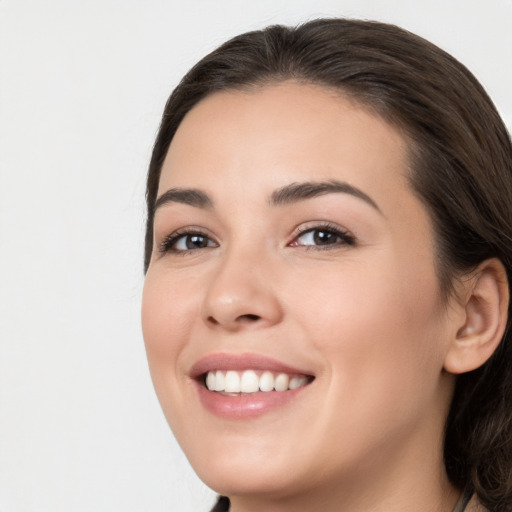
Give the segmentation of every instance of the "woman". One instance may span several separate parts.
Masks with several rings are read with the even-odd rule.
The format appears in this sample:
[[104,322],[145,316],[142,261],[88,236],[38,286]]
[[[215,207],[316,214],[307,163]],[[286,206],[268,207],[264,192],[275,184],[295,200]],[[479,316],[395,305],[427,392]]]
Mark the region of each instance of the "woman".
[[236,37],[200,61],[184,78],[167,103],[151,161],[147,187],[146,279],[141,320],[153,382],[168,422],[196,472],[206,484],[224,496],[214,510],[253,511],[503,511],[512,510],[511,343],[509,336],[509,284],[512,268],[512,150],[509,137],[489,97],[466,68],[434,45],[397,27],[374,22],[336,19],[312,21],[294,29],[278,26]]

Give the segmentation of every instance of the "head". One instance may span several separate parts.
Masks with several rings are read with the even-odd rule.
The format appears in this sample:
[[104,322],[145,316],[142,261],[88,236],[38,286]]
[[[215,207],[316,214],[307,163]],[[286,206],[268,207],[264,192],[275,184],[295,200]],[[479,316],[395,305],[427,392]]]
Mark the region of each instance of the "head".
[[[396,161],[403,167],[404,189],[409,186],[411,199],[417,201],[426,213],[423,222],[426,242],[432,241],[432,250],[423,251],[430,257],[441,307],[440,318],[448,318],[458,307],[473,320],[454,333],[453,349],[447,350],[443,361],[446,378],[446,407],[439,410],[444,426],[444,464],[449,478],[457,488],[472,486],[492,511],[511,502],[512,342],[505,330],[509,323],[508,286],[512,271],[512,148],[508,134],[487,94],[468,70],[453,58],[427,41],[394,26],[372,22],[334,19],[313,21],[293,29],[277,26],[236,37],[200,61],[183,79],[167,103],[150,164],[147,186],[148,212],[145,255],[145,270],[152,264],[155,208],[158,196],[168,188],[161,188],[162,171],[179,128],[185,133],[188,122],[206,122],[209,113],[219,113],[224,108],[245,108],[247,97],[258,98],[258,105],[269,110],[276,109],[284,97],[279,95],[285,86],[292,102],[294,93],[298,104],[312,94],[317,98],[316,110],[321,111],[330,101],[342,104],[353,126],[358,125],[362,135],[366,127],[377,133],[380,129],[391,139],[396,149]],[[479,295],[493,297],[495,316],[479,314]],[[494,325],[495,336],[477,337],[482,325],[489,330]]]

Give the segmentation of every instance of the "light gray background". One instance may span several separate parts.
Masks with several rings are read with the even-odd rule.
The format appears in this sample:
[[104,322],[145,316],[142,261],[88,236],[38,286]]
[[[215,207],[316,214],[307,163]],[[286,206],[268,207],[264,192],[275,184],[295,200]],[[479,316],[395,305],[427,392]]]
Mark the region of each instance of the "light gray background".
[[497,104],[510,129],[512,117],[512,0],[296,0],[208,0],[168,1],[0,0],[0,512],[114,512],[207,511],[214,495],[198,481],[169,432],[153,392],[146,365],[139,321],[139,305],[142,285],[143,193],[146,168],[163,105],[173,86],[196,60],[232,35],[273,23],[294,23],[324,15],[372,18],[399,24],[431,40],[457,56],[479,77]]

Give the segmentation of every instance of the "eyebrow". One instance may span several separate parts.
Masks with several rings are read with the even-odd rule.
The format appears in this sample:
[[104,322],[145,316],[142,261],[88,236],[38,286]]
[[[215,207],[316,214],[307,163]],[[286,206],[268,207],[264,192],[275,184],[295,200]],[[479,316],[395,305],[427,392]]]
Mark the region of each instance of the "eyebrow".
[[199,189],[187,188],[171,188],[158,197],[154,205],[154,211],[166,204],[176,202],[204,209],[213,207],[213,202],[207,194]]
[[[374,200],[360,189],[347,183],[336,180],[328,180],[330,181],[312,182],[292,183],[276,190],[272,193],[269,199],[270,206],[281,206],[290,204],[332,193],[342,193],[351,195],[364,201],[382,214],[380,209]],[[180,203],[203,209],[208,209],[213,208],[214,204],[212,199],[204,192],[199,189],[191,188],[171,188],[158,197],[154,206],[154,211],[163,206],[170,203]]]
[[276,190],[271,195],[269,201],[272,206],[278,206],[285,205],[320,196],[333,193],[342,193],[351,195],[364,201],[382,214],[380,209],[374,200],[360,189],[347,183],[336,180],[328,180],[330,181],[313,182],[293,183]]

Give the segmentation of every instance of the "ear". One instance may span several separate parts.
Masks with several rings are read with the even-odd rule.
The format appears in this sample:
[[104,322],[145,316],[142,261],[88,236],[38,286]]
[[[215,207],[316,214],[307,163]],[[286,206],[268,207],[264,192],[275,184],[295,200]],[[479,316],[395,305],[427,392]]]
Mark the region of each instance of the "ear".
[[505,267],[498,258],[491,258],[481,263],[462,283],[462,290],[459,295],[460,299],[456,307],[461,309],[461,315],[456,315],[460,319],[445,356],[444,369],[450,373],[457,374],[471,371],[483,365],[492,355],[500,343],[506,327],[509,301],[509,289]]

